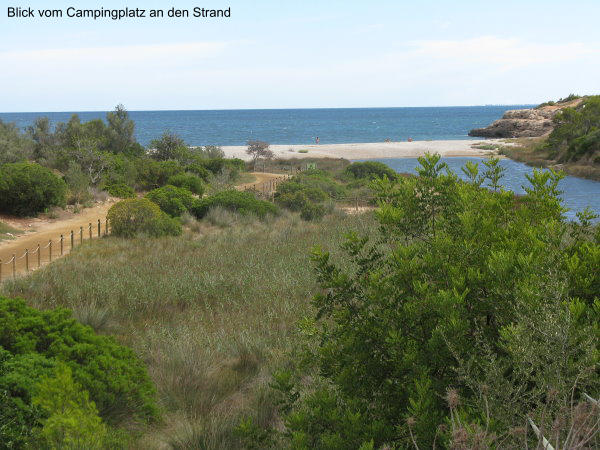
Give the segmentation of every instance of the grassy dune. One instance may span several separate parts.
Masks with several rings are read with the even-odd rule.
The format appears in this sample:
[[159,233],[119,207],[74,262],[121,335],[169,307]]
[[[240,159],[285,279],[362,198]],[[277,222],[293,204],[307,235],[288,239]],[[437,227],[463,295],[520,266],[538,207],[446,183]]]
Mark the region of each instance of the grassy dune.
[[79,319],[102,333],[116,335],[121,342],[131,346],[143,357],[157,386],[164,421],[152,429],[143,429],[138,445],[145,448],[236,448],[237,444],[233,431],[242,417],[251,415],[257,423],[267,424],[276,421],[274,404],[270,398],[268,385],[272,371],[285,361],[296,337],[296,325],[299,319],[311,313],[310,300],[317,288],[309,257],[310,249],[317,245],[336,251],[346,230],[374,234],[377,225],[371,215],[348,216],[332,215],[315,224],[301,221],[297,216],[286,215],[266,223],[239,220],[225,229],[196,224],[185,236],[177,238],[124,240],[112,237],[87,243],[65,258],[28,277],[3,285],[5,295],[25,297],[31,305],[43,308],[62,306],[71,308]]

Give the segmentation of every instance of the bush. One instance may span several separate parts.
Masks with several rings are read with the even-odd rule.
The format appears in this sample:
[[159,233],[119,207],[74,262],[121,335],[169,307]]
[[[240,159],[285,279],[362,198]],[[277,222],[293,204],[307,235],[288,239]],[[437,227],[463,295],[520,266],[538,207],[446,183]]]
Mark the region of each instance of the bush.
[[300,211],[306,204],[311,203],[305,192],[299,189],[298,191],[286,193],[277,193],[275,199],[277,204],[291,211]]
[[186,166],[186,170],[194,174],[206,182],[207,181],[211,178],[212,174],[203,164],[199,162],[195,162]]
[[0,167],[0,212],[24,216],[37,214],[52,206],[65,206],[67,187],[64,181],[50,170],[34,163],[24,162],[18,163],[6,164]]
[[186,189],[191,192],[198,195],[202,195],[204,191],[204,186],[201,178],[195,175],[189,174],[179,174],[173,176],[168,179],[168,184],[177,187]]
[[395,180],[398,176],[395,171],[383,163],[375,161],[368,161],[364,162],[357,162],[353,163],[346,168],[346,173],[350,174],[356,178],[361,179],[383,178],[385,175],[390,180]]
[[139,234],[146,234],[155,237],[167,235],[177,235],[181,234],[181,224],[176,220],[171,218],[165,213],[153,202],[145,198],[135,198],[121,201],[110,208],[107,217],[109,221],[112,234],[123,237],[133,237]]
[[[109,423],[115,424],[125,418],[133,418],[144,421],[153,420],[158,416],[155,398],[155,389],[142,362],[131,349],[120,345],[111,337],[96,335],[91,328],[82,325],[71,317],[71,312],[65,309],[42,311],[28,307],[23,300],[0,297],[0,441],[11,449],[34,443],[37,434],[47,426],[48,438],[60,427],[59,422],[65,425],[66,409],[58,410],[48,406],[71,401],[73,410],[79,409],[79,413],[70,415],[70,423],[76,427],[74,420],[81,420],[84,416],[100,431],[101,425],[95,416],[96,412]],[[71,387],[64,381],[72,377]],[[61,400],[58,396],[60,390],[64,396]]]
[[176,161],[156,161],[149,159],[139,159],[137,170],[138,174],[137,184],[143,189],[154,189],[165,185],[170,177],[184,172],[184,168]]
[[325,216],[326,211],[324,206],[320,204],[308,202],[302,206],[300,215],[302,219],[308,221],[313,221],[320,220]]
[[192,206],[194,202],[194,198],[191,193],[191,192],[185,189],[169,185],[153,190],[146,195],[146,198],[155,203],[159,206],[161,210],[173,217],[178,217],[189,210]]
[[131,198],[135,198],[135,190],[131,186],[122,183],[109,185],[105,187],[106,191],[112,196],[124,199]]
[[267,201],[257,199],[255,196],[249,193],[233,190],[227,190],[215,194],[209,197],[196,201],[191,211],[197,218],[203,218],[212,207],[218,206],[231,211],[236,211],[242,214],[247,214],[251,213],[263,219],[268,214],[277,214],[278,210],[277,206]]

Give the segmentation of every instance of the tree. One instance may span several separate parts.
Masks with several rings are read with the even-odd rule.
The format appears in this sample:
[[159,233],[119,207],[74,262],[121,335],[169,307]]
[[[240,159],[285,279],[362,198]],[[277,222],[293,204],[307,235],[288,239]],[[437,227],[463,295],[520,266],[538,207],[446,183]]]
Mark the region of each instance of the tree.
[[172,160],[176,160],[189,151],[183,139],[176,134],[171,132],[165,131],[160,139],[151,141],[150,145],[152,157],[160,161]]
[[113,112],[108,112],[106,116],[108,124],[107,130],[108,140],[108,149],[113,153],[129,153],[136,141],[134,135],[135,124],[133,120],[130,119],[127,111],[123,105],[119,103]]
[[247,143],[247,148],[246,153],[252,157],[253,163],[253,169],[256,170],[256,162],[261,158],[270,159],[274,156],[273,152],[269,148],[270,144],[266,142],[253,140]]
[[12,163],[26,160],[33,156],[34,143],[26,136],[22,135],[14,124],[10,123],[5,123],[0,120],[0,164],[7,163]]

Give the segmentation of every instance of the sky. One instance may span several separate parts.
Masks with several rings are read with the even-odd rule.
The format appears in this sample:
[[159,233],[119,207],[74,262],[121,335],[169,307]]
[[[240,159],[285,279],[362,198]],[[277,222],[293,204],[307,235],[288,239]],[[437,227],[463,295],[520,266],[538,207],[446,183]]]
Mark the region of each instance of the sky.
[[[196,1],[65,1],[53,0],[16,2],[0,0],[0,112],[30,112],[110,110],[120,102],[131,110],[439,106],[499,104],[532,104],[573,94],[600,94],[600,0],[441,1],[269,0]],[[151,9],[231,8],[231,18],[133,18],[120,21],[66,18],[8,18],[8,7],[16,5],[35,9],[109,9],[125,7]]]

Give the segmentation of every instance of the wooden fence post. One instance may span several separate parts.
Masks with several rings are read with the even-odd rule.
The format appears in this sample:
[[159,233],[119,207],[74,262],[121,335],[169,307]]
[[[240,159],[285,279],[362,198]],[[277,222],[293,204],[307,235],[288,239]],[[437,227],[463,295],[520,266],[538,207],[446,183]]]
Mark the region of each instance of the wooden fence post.
[[64,239],[62,233],[60,236],[60,252],[61,256],[63,256],[64,246]]
[[83,226],[80,226],[80,244],[84,243],[83,242]]
[[29,272],[29,253],[27,248],[25,251],[25,252],[26,271]]
[[102,237],[101,236],[101,222],[99,218],[98,220],[98,238]]
[[2,280],[2,267],[3,263],[1,258],[0,261],[0,284]]
[[74,246],[74,232],[72,229],[70,233],[70,237],[71,245],[70,250],[72,250]]
[[41,267],[41,247],[39,243],[38,242],[37,251],[38,269]]
[[52,240],[49,240],[49,262],[52,262]]
[[89,226],[89,238],[91,241],[92,237],[92,224],[90,221]]
[[12,265],[13,279],[17,278],[16,277],[16,254],[13,254],[12,261]]

